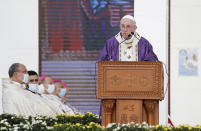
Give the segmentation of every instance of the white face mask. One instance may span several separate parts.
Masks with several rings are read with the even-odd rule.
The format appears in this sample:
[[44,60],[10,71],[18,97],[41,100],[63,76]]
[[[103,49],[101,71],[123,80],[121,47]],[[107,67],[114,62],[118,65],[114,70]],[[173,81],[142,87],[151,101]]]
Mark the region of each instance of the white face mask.
[[43,84],[42,84],[38,86],[38,88],[37,92],[41,94],[43,94],[45,90]]
[[29,83],[28,82],[29,75],[28,74],[24,74],[24,77],[22,81],[25,83]]
[[53,93],[55,89],[55,85],[53,84],[49,84],[48,87],[47,91],[50,95],[51,94]]
[[30,90],[34,92],[37,92],[38,90],[38,84],[28,84],[29,91]]

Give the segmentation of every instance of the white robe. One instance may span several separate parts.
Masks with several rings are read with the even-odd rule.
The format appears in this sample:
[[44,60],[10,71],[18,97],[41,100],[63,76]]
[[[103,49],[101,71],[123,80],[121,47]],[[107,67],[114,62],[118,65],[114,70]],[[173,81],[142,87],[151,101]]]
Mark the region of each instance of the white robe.
[[42,96],[43,98],[49,100],[47,101],[51,101],[54,105],[60,109],[66,114],[72,114],[77,113],[75,114],[79,114],[81,113],[77,111],[67,105],[63,104],[60,98],[54,95],[50,94],[42,94]]
[[39,95],[31,92],[26,89],[25,89],[24,85],[21,84],[10,80],[8,79],[3,79],[2,83],[3,87],[2,91],[3,91],[2,95],[3,103],[2,101],[3,109],[3,113],[8,113],[26,116],[33,116],[42,115],[54,117],[57,115],[55,114],[74,114],[74,112],[70,112],[66,113],[57,105],[53,102],[47,99],[46,99]]

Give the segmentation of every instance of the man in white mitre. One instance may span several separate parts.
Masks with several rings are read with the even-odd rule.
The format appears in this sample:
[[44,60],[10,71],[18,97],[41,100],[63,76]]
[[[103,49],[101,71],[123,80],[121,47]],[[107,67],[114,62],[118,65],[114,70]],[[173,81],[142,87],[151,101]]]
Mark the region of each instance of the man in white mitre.
[[[3,79],[2,83],[3,87],[2,91],[3,101],[2,103],[3,107],[3,113],[7,113],[19,115],[27,116],[31,116],[42,115],[55,117],[58,112],[58,114],[62,114],[64,113],[60,108],[55,106],[54,104],[40,96],[40,95],[32,93],[27,87],[26,89],[26,84],[28,81],[28,76],[26,67],[22,64],[18,63],[15,63],[10,66],[9,71],[9,75],[10,79]],[[75,113],[71,112],[67,114],[73,114]]]

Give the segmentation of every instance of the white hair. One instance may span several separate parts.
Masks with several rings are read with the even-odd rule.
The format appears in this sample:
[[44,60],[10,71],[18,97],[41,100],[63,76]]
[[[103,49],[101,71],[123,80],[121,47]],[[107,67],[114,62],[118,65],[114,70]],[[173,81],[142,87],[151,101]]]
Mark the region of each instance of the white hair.
[[136,24],[136,22],[133,16],[129,15],[126,15],[122,17],[120,21],[120,25],[121,24],[123,19],[129,19],[133,21],[135,26]]

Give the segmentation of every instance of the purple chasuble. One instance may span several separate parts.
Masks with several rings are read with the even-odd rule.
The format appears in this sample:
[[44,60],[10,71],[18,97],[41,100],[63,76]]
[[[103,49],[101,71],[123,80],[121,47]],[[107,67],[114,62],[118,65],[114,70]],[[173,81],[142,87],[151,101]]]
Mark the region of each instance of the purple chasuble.
[[[115,39],[117,38],[113,37],[109,39],[104,46],[104,47],[98,59],[100,61],[111,61],[109,60],[118,61],[119,59],[119,42]],[[157,61],[158,59],[154,52],[153,51],[152,46],[145,38],[141,37],[138,43],[138,61]]]

